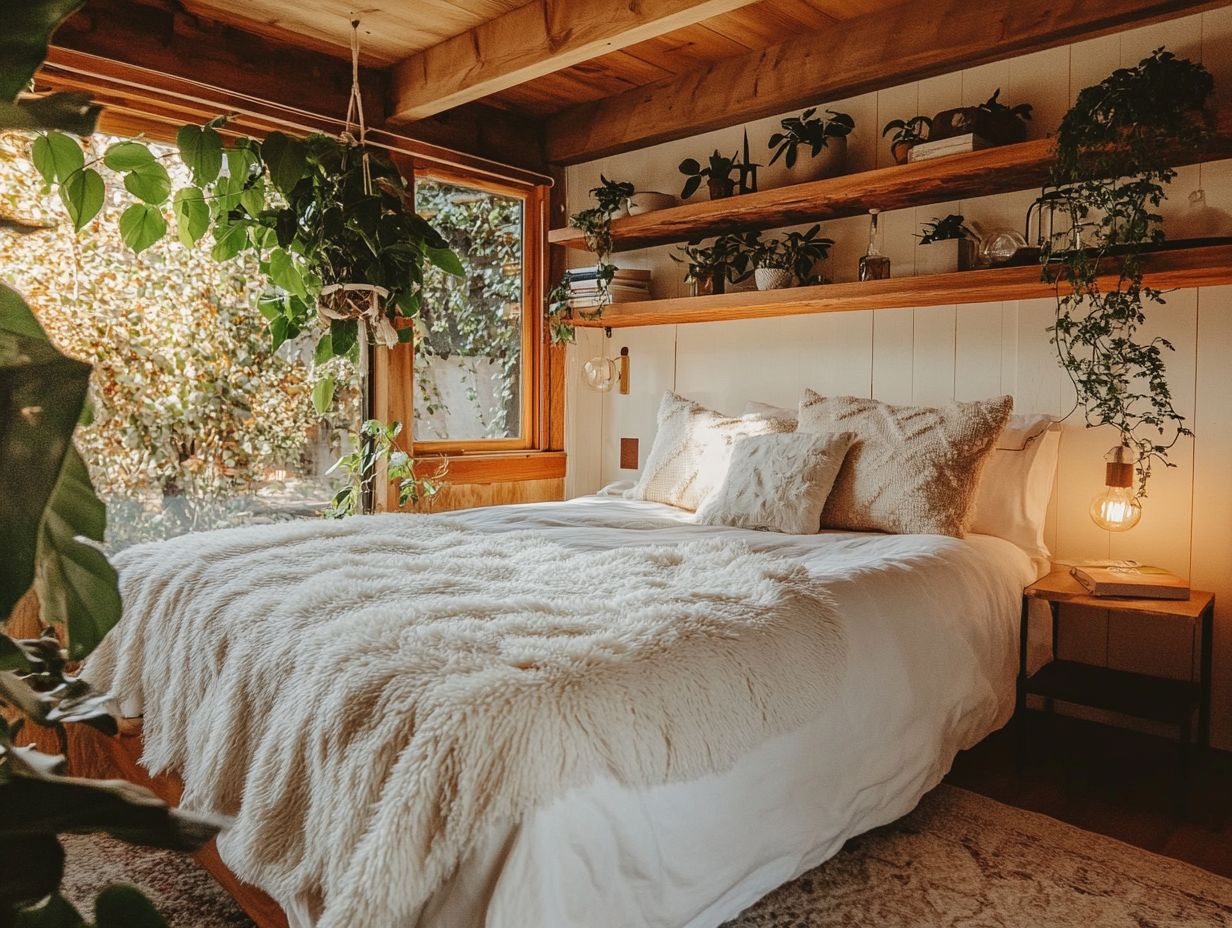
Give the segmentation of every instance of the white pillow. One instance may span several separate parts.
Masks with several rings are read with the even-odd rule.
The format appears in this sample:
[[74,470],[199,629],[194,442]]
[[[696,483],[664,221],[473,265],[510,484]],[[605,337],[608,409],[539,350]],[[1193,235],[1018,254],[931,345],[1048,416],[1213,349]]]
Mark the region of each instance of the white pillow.
[[1061,431],[1051,428],[1052,419],[1045,415],[1015,415],[1010,418],[985,466],[975,498],[970,531],[1000,537],[1015,544],[1030,556],[1047,559],[1051,556],[1044,539],[1046,515],[1056,473]]
[[822,510],[847,453],[856,437],[849,433],[827,434],[784,433],[745,437],[735,442],[725,479],[702,503],[697,512],[698,523],[768,530],[789,534],[816,534],[819,530]]
[[746,436],[791,431],[795,423],[772,419],[727,417],[668,391],[664,395],[657,414],[658,430],[639,481],[626,495],[630,498],[664,503],[693,511],[725,478],[733,443]]

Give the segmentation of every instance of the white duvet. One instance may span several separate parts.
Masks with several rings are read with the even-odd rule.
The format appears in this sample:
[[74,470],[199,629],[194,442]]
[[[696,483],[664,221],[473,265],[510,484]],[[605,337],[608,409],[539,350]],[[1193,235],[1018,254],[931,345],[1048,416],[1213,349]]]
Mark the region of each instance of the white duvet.
[[[1036,576],[1029,559],[1010,543],[987,537],[891,536],[844,533],[792,536],[693,525],[689,514],[659,504],[591,497],[565,503],[504,507],[450,514],[450,518],[482,533],[534,529],[568,548],[593,551],[735,537],[752,547],[799,561],[833,602],[847,642],[843,687],[802,726],[750,749],[722,772],[661,786],[629,786],[603,778],[573,788],[516,820],[489,820],[456,870],[402,928],[519,928],[659,926],[717,926],[773,888],[836,852],[847,837],[900,817],[944,775],[954,755],[1006,721],[1013,707],[1016,628],[1021,589]],[[294,928],[311,925],[311,904],[289,901],[287,910]],[[398,888],[373,884],[370,893],[396,892]],[[230,861],[243,878],[242,861]]]

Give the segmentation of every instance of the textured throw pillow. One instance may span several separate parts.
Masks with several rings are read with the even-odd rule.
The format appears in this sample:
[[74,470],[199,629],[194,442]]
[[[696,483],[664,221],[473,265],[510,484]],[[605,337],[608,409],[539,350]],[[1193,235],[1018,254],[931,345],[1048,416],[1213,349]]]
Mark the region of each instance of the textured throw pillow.
[[1032,557],[1045,558],[1051,557],[1044,538],[1046,516],[1055,478],[1060,438],[1059,429],[1051,429],[1052,419],[1046,415],[1013,415],[998,439],[985,466],[973,506],[969,531],[999,537],[1014,543]]
[[701,502],[725,477],[733,443],[747,436],[791,431],[793,425],[772,419],[727,417],[668,391],[664,395],[657,416],[657,432],[640,479],[628,494],[630,498],[659,502],[694,511]]
[[703,501],[697,512],[698,523],[768,530],[789,534],[816,534],[819,529],[822,509],[855,436],[849,433],[826,435],[787,433],[746,437],[735,442],[726,476],[718,488]]
[[856,437],[823,510],[822,525],[828,528],[908,534],[938,534],[962,537],[967,529],[976,488],[985,462],[1010,415],[1013,399],[1007,396],[985,401],[958,403],[939,408],[894,406],[863,397],[824,397],[806,389],[799,408],[799,431],[815,433],[853,432]]

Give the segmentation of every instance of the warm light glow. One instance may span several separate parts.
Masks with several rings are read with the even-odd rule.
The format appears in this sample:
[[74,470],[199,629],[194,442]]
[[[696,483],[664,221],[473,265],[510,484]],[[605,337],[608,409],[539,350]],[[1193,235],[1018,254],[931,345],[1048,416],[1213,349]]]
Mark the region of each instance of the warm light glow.
[[1141,520],[1142,508],[1130,487],[1108,487],[1105,491],[1093,499],[1090,509],[1091,518],[1100,528],[1116,532],[1129,530]]

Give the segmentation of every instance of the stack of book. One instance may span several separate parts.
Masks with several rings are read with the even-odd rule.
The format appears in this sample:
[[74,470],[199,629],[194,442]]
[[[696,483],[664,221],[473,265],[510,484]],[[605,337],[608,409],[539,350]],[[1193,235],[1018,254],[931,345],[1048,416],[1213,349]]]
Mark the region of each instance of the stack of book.
[[[652,273],[648,270],[618,268],[608,287],[610,301],[615,303],[637,302],[651,299],[649,285]],[[599,304],[601,295],[597,279],[598,267],[568,269],[566,276],[570,291],[569,306],[574,309],[584,309],[593,308]]]
[[1105,567],[1087,566],[1074,566],[1070,571],[1075,580],[1092,596],[1128,597],[1144,599],[1171,599],[1182,600],[1190,598],[1190,587],[1188,581],[1162,568],[1139,565]]
[[909,163],[913,163],[956,154],[976,151],[991,147],[991,143],[983,137],[972,133],[968,133],[960,135],[916,144],[909,150],[908,157]]

